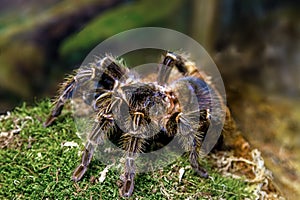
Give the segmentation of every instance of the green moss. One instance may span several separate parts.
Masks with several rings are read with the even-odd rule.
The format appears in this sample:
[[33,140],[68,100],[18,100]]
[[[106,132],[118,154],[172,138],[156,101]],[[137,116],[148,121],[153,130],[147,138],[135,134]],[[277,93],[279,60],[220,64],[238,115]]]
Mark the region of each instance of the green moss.
[[[47,100],[39,103],[34,107],[23,105],[7,115],[0,117],[0,127],[1,135],[0,146],[0,199],[94,199],[119,199],[119,195],[117,183],[120,174],[115,166],[109,170],[103,183],[96,183],[90,180],[91,177],[99,178],[99,173],[106,167],[99,161],[93,160],[89,169],[83,180],[75,184],[70,178],[73,170],[81,159],[79,153],[82,149],[81,140],[77,139],[75,125],[70,112],[64,111],[61,117],[59,117],[55,125],[47,128],[42,127],[42,123],[46,118],[50,110],[51,102]],[[203,179],[195,174],[189,165],[188,158],[184,156],[177,161],[161,170],[137,175],[135,185],[134,193],[132,199],[188,199],[233,199],[240,199],[251,198],[248,185],[241,180],[223,177],[212,168],[209,160],[203,160],[203,164],[209,171],[211,178],[207,179]],[[73,141],[81,145],[79,147],[66,147],[61,144],[67,141]],[[180,168],[184,168],[185,172],[181,182],[178,181],[179,171]],[[5,137],[5,133],[10,133],[15,130],[13,138]]]
[[83,49],[89,49],[105,39],[120,32],[125,31],[130,29],[144,26],[148,26],[165,18],[176,14],[177,8],[178,10],[183,3],[183,0],[173,0],[172,2],[165,0],[142,0],[135,2],[126,4],[109,10],[101,14],[93,20],[80,32],[68,38],[62,45],[60,49],[60,53],[64,56],[71,55],[75,52],[81,51]]

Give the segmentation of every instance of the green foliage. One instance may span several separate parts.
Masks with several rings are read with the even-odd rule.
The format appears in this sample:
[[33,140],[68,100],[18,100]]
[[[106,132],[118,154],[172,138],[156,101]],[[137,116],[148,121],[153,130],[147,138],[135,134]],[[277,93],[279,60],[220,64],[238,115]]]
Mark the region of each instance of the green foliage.
[[177,8],[178,10],[183,3],[183,0],[175,0],[171,1],[165,0],[141,0],[124,5],[116,7],[102,13],[97,17],[90,22],[82,31],[69,37],[62,45],[60,49],[60,53],[65,56],[69,57],[70,55],[81,54],[77,52],[84,50],[89,50],[100,42],[107,38],[120,32],[135,28],[146,26],[150,26],[155,23],[168,17],[176,14]]
[[[76,130],[74,122],[70,112],[64,111],[61,117],[58,118],[56,124],[45,129],[42,124],[50,111],[51,104],[49,100],[38,103],[36,107],[31,107],[24,105],[16,109],[11,113],[0,117],[1,144],[0,155],[0,199],[116,199],[120,199],[117,184],[120,174],[118,166],[114,166],[107,171],[105,182],[99,183],[100,172],[106,167],[100,161],[94,160],[82,181],[75,183],[70,178],[74,168],[76,167],[80,160],[80,153],[83,147],[80,140],[75,134]],[[209,179],[203,179],[196,175],[191,168],[186,155],[174,163],[161,170],[136,175],[135,188],[132,199],[234,199],[240,199],[251,198],[251,194],[248,190],[248,185],[242,181],[230,178],[223,177],[212,169],[211,165],[208,160],[203,160],[203,164],[208,170],[211,176]],[[69,147],[61,145],[67,141],[72,141],[77,143],[81,147]],[[182,179],[179,183],[179,169],[184,168],[185,172]],[[9,133],[13,133],[13,138],[8,138]],[[92,181],[90,177],[94,177],[96,181]]]

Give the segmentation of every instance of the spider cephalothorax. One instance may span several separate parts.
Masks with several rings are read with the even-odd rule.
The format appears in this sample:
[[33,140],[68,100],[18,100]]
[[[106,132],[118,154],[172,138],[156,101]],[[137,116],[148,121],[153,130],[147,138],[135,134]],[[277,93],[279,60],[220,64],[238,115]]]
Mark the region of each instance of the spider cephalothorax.
[[[219,109],[213,113],[222,113],[225,106],[218,92],[205,80],[205,76],[197,68],[194,62],[189,61],[184,55],[171,52],[166,52],[163,57],[158,72],[156,80],[151,81],[137,77],[134,73],[120,62],[108,55],[85,67],[81,68],[63,84],[54,108],[44,125],[49,126],[61,112],[66,101],[72,97],[72,96],[80,86],[92,83],[93,87],[93,92],[81,92],[83,100],[92,106],[95,124],[87,136],[87,139],[81,162],[72,175],[72,179],[76,181],[80,180],[86,171],[90,163],[96,147],[101,148],[104,138],[117,136],[118,143],[125,153],[125,162],[124,171],[121,177],[123,182],[121,193],[122,196],[131,196],[134,186],[134,179],[136,172],[135,158],[141,153],[148,151],[147,146],[152,141],[162,138],[167,138],[178,137],[184,149],[190,152],[189,158],[191,165],[200,176],[204,177],[208,177],[207,172],[199,165],[199,158],[201,155],[201,146],[210,126],[218,126],[222,125],[222,115],[216,115],[212,114],[212,109]],[[181,74],[181,78],[177,79],[173,78],[171,72],[174,68]]]

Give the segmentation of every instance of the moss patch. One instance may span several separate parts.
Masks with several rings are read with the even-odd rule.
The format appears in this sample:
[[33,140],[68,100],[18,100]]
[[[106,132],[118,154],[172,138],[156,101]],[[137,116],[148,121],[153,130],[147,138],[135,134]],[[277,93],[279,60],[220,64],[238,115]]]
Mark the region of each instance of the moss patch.
[[[99,182],[100,175],[106,166],[99,161],[93,160],[89,169],[82,181],[75,183],[70,178],[74,168],[76,167],[80,159],[80,153],[83,147],[80,140],[75,133],[76,131],[74,122],[70,112],[66,111],[58,119],[56,124],[45,129],[42,124],[50,111],[51,102],[47,100],[39,103],[35,106],[31,107],[24,105],[5,115],[0,116],[0,172],[0,199],[116,199],[120,199],[117,184],[120,175],[118,171],[118,166],[113,166],[109,169],[103,182]],[[221,175],[212,165],[210,159],[204,159],[202,162],[209,172],[211,177],[208,179],[202,179],[194,173],[189,164],[187,157],[183,157],[161,170],[142,174],[138,174],[135,180],[135,188],[132,199],[243,199],[252,197],[249,184],[240,179],[229,178]],[[71,141],[80,145],[71,147],[62,144]],[[185,171],[180,182],[179,181],[179,171]]]

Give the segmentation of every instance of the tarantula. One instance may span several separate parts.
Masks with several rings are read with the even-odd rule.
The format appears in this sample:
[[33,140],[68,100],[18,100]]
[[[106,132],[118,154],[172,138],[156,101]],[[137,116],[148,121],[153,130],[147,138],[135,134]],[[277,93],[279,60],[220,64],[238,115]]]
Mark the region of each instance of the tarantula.
[[[88,135],[80,165],[73,171],[72,180],[79,181],[85,173],[92,159],[96,147],[101,147],[104,139],[116,135],[119,140],[120,147],[125,153],[125,164],[121,178],[123,183],[120,189],[121,195],[125,197],[131,196],[134,188],[134,180],[136,173],[135,159],[141,153],[145,152],[148,143],[160,137],[153,136],[153,132],[170,138],[175,137],[179,137],[184,149],[189,152],[189,160],[192,167],[201,177],[207,178],[208,174],[204,168],[200,166],[199,160],[201,156],[201,146],[210,126],[219,126],[223,123],[219,115],[215,116],[211,110],[218,109],[215,113],[223,112],[225,106],[218,92],[206,79],[205,75],[197,69],[195,63],[190,61],[186,55],[172,52],[165,52],[163,56],[157,72],[157,77],[155,81],[149,81],[142,79],[133,76],[130,69],[124,66],[120,61],[109,55],[97,60],[93,63],[76,71],[75,75],[70,77],[63,84],[53,110],[43,126],[50,126],[60,114],[66,101],[71,98],[75,91],[82,85],[92,83],[94,87],[92,96],[82,95],[86,102],[91,105],[94,112],[94,125],[91,131]],[[182,77],[169,83],[169,79],[173,79],[171,71],[176,70]],[[196,109],[190,105],[197,103]]]

